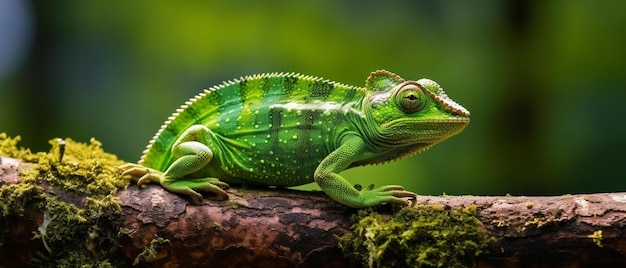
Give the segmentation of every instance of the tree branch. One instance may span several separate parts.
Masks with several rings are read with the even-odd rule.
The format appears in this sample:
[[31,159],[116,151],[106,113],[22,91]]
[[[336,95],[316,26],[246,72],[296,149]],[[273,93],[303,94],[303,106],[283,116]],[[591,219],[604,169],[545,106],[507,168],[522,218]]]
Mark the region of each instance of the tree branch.
[[[223,267],[256,266],[286,267],[301,266],[345,267],[350,264],[337,245],[337,238],[349,231],[350,219],[357,211],[338,204],[320,192],[306,192],[284,189],[229,189],[229,200],[211,200],[209,196],[199,204],[192,204],[186,199],[155,186],[139,189],[134,185],[116,193],[120,203],[122,231],[117,246],[111,247],[107,253],[127,264],[135,262],[141,266],[200,266]],[[582,267],[594,265],[598,267],[625,266],[626,238],[624,228],[626,221],[626,193],[603,193],[598,194],[533,197],[419,196],[416,202],[420,204],[440,204],[450,208],[476,206],[478,215],[486,233],[495,238],[477,260],[477,267]],[[0,266],[10,267],[28,264],[31,257],[46,251],[42,239],[32,239],[44,222],[44,209],[27,203],[22,215],[2,215],[0,222]],[[31,168],[18,160],[2,157],[0,161],[0,189],[20,182],[20,171]],[[85,203],[85,199],[42,184],[46,195],[77,204]],[[389,213],[389,207],[378,207],[380,213]]]

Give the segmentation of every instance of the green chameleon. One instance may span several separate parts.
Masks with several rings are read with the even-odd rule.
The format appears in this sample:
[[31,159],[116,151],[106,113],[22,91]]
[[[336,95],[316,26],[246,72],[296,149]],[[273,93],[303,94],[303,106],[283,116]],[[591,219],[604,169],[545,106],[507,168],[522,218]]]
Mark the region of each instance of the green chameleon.
[[316,182],[325,193],[338,202],[351,207],[360,208],[386,203],[407,205],[407,197],[414,198],[417,194],[404,190],[402,186],[390,185],[377,188],[357,189],[337,173],[352,167],[386,162],[412,155],[425,150],[435,144],[462,131],[469,122],[470,112],[449,98],[438,84],[431,80],[406,81],[398,75],[382,70],[371,73],[364,88],[350,86],[314,77],[291,73],[275,73],[243,77],[206,90],[185,103],[168,119],[149,143],[138,164],[128,164],[121,166],[123,176],[139,178],[137,184],[141,186],[153,182],[158,183],[167,190],[201,199],[202,195],[196,191],[210,192],[227,199],[228,184],[288,187]]

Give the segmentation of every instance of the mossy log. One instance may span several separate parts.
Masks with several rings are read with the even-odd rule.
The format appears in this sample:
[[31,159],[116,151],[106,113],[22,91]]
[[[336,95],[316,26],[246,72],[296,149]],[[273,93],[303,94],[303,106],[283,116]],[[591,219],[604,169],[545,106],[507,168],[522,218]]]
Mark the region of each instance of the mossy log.
[[[338,204],[320,192],[305,192],[283,189],[229,189],[229,200],[214,200],[209,196],[198,204],[153,185],[141,190],[133,185],[114,194],[119,202],[119,217],[99,218],[87,230],[87,249],[97,254],[96,258],[114,266],[124,266],[134,264],[138,267],[339,267],[359,266],[344,256],[338,246],[338,237],[350,231],[351,217],[358,211]],[[626,193],[595,194],[536,197],[419,196],[416,201],[420,204],[439,204],[449,208],[476,206],[477,217],[482,224],[482,231],[493,238],[486,249],[474,260],[477,267],[626,267]],[[46,207],[36,204],[44,195],[80,208],[97,201],[39,179],[38,184],[43,190],[42,196],[28,199],[22,193],[13,195],[5,190],[0,203],[9,202],[8,197],[23,201],[23,210],[18,214],[4,212],[0,219],[0,267],[21,267],[33,264],[33,259],[44,260],[62,247],[74,247],[73,241],[63,245],[63,237],[54,239],[41,233],[51,223],[49,212],[55,210],[48,203]],[[23,174],[33,166],[12,158],[0,157],[0,189],[19,184]],[[108,233],[116,234],[116,239],[98,240],[93,237],[102,237],[112,225],[106,221],[118,222],[122,227]],[[390,207],[383,206],[376,209],[389,219]],[[85,259],[68,257],[67,263],[81,264]]]

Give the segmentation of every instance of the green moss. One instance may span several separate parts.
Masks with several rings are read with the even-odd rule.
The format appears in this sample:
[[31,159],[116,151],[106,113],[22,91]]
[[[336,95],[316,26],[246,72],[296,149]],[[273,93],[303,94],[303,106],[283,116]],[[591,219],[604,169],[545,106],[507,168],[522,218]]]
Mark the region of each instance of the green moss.
[[136,265],[140,263],[148,263],[156,259],[157,256],[160,250],[165,246],[170,244],[170,240],[156,236],[154,239],[152,239],[149,245],[145,247],[143,251],[136,257],[134,262],[133,265]]
[[0,133],[0,155],[3,156],[19,159],[26,162],[36,162],[40,155],[31,153],[29,149],[22,148],[18,148],[17,145],[21,139],[21,137],[17,136],[14,138],[9,137],[6,133]]
[[340,238],[339,244],[345,254],[365,266],[372,267],[466,267],[472,265],[473,261],[483,250],[491,239],[481,231],[482,224],[476,217],[476,206],[451,210],[439,205],[419,205],[421,206],[403,208],[390,219],[385,221],[377,212],[360,212],[353,227],[353,232],[347,234]]
[[23,216],[24,207],[26,203],[34,199],[37,199],[43,193],[43,189],[38,186],[30,184],[13,184],[15,185],[3,186],[0,190],[0,200],[3,200],[0,203],[0,216],[5,217],[10,215]]
[[[22,180],[17,184],[0,187],[0,196],[2,201],[0,205],[0,224],[8,221],[10,216],[21,216],[26,205],[31,205],[41,210],[46,216],[33,238],[40,239],[47,245],[47,251],[36,253],[31,260],[31,266],[60,267],[70,267],[80,265],[87,267],[111,267],[121,265],[124,261],[109,259],[117,249],[119,236],[123,233],[121,227],[121,208],[115,195],[118,190],[127,186],[129,182],[119,178],[117,166],[123,163],[113,155],[104,152],[101,147],[101,143],[93,139],[87,144],[75,142],[70,139],[63,140],[57,139],[51,140],[52,150],[47,153],[31,153],[28,149],[18,148],[19,137],[11,138],[0,132],[0,155],[17,158],[24,162],[33,163],[33,167],[21,174]],[[0,245],[5,241],[0,240]]]
[[549,214],[545,216],[537,216],[528,220],[524,222],[523,226],[518,227],[517,230],[519,233],[523,233],[530,234],[543,227],[551,224],[555,222],[554,221],[560,217],[558,214],[554,215]]

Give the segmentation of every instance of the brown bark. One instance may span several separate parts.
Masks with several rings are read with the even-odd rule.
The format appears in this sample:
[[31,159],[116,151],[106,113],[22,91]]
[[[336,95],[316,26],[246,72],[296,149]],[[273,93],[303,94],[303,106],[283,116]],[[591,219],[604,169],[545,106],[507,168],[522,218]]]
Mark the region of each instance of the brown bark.
[[[121,203],[123,227],[127,232],[123,235],[115,254],[127,259],[129,264],[152,243],[156,242],[155,255],[150,261],[141,261],[139,266],[222,267],[313,267],[344,267],[351,265],[342,255],[337,245],[337,237],[349,231],[350,217],[357,211],[335,203],[322,193],[306,192],[282,189],[229,189],[229,200],[217,200],[205,199],[198,205],[153,185],[142,190],[132,186],[117,195]],[[623,226],[626,222],[626,193],[603,193],[599,194],[535,197],[419,196],[417,202],[423,204],[442,204],[451,208],[475,204],[486,233],[496,238],[485,252],[478,257],[477,267],[626,267],[626,238]],[[0,266],[21,266],[32,252],[45,250],[40,239],[31,239],[43,220],[43,213],[34,206],[28,206],[22,216],[5,219],[9,224],[0,227],[4,237],[0,246]],[[0,187],[19,182],[18,161],[2,157],[0,164]],[[55,195],[62,196],[58,189]]]

